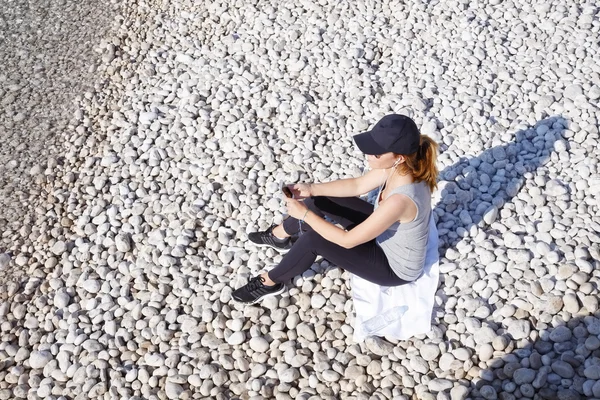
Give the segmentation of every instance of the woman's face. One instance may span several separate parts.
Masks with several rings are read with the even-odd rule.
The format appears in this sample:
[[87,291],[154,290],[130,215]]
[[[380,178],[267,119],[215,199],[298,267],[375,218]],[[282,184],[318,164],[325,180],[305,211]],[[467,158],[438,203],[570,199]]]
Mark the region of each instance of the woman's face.
[[393,167],[396,162],[398,161],[398,157],[393,154],[392,152],[388,152],[381,155],[367,155],[367,160],[371,169],[387,169]]

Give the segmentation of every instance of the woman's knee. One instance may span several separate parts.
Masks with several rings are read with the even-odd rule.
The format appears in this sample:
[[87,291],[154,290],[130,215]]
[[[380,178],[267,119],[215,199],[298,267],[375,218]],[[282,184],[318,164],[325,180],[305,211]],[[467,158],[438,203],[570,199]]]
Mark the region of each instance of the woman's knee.
[[304,203],[308,208],[311,211],[320,213],[320,210],[316,204],[316,200],[322,197],[323,196],[314,196],[304,199]]
[[311,249],[320,247],[323,244],[329,242],[315,231],[311,229],[302,234],[298,240],[297,240],[295,245],[299,244]]
[[335,213],[338,208],[335,202],[330,197],[324,196],[314,196],[310,198],[310,205],[306,204],[312,211],[320,215],[324,215],[324,213]]
[[309,252],[317,256],[330,256],[339,250],[339,246],[332,242],[326,239],[315,231],[313,230],[309,230],[302,235],[294,245],[295,246],[301,246],[304,251]]

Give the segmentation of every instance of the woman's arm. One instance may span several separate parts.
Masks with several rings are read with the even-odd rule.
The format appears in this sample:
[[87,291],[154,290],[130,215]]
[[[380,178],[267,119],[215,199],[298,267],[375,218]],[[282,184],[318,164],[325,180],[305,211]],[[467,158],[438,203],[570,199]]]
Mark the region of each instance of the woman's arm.
[[414,204],[408,197],[399,194],[395,194],[386,199],[366,220],[351,230],[346,231],[330,223],[311,211],[309,211],[304,219],[315,231],[326,239],[343,247],[349,249],[374,239],[390,227],[393,223],[404,218],[406,214],[413,212]]
[[310,192],[311,196],[348,197],[352,197],[364,194],[383,184],[386,170],[372,170],[359,177],[355,178],[344,179],[323,183],[310,183]]

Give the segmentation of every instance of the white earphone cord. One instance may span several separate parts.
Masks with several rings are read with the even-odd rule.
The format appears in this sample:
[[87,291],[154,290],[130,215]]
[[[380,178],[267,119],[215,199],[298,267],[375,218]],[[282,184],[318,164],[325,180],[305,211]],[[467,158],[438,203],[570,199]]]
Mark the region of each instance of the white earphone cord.
[[[398,164],[400,161],[400,159],[397,159],[397,160],[392,167],[392,169],[385,180],[383,181],[381,187],[382,187],[382,189],[385,184],[387,189],[387,184],[389,180],[394,173],[395,172],[395,168]],[[381,190],[380,191],[381,193]]]

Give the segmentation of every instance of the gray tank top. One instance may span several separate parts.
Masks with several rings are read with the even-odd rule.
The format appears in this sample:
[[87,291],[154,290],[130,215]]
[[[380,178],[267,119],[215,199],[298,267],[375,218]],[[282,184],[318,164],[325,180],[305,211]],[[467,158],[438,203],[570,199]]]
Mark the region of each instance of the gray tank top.
[[[416,183],[406,184],[392,190],[388,195],[397,194],[402,194],[407,196],[416,204],[417,210],[416,218],[412,221],[407,223],[396,222],[376,238],[376,242],[383,250],[393,271],[399,278],[409,281],[417,279],[423,271],[424,267],[429,230],[429,224],[431,213],[431,192],[426,182],[422,181]],[[383,185],[378,193],[374,208],[377,209]]]

